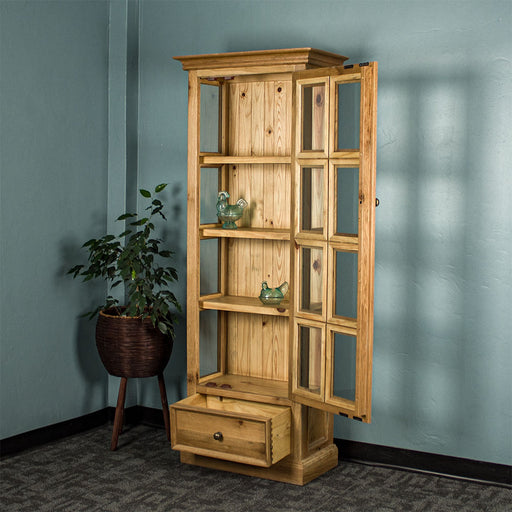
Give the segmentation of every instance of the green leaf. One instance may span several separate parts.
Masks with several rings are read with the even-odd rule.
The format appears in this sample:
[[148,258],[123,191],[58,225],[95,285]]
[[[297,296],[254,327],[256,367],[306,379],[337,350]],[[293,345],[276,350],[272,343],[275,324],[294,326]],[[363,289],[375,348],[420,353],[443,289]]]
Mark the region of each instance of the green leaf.
[[163,334],[167,334],[168,330],[168,329],[167,325],[163,322],[159,321],[161,322],[158,322],[158,328]]
[[130,225],[135,226],[141,226],[145,224],[146,224],[149,219],[148,218],[144,218],[134,222],[130,223]]
[[129,305],[126,311],[126,316],[132,317],[137,316],[137,307],[135,302]]
[[132,217],[136,217],[138,215],[134,213],[125,213],[117,218],[118,221],[124,220]]
[[73,278],[74,277],[76,277],[79,273],[80,271],[83,267],[83,265],[77,265],[75,266],[69,270],[68,270],[67,274],[74,274]]
[[117,306],[119,303],[118,299],[113,298],[112,296],[108,296],[105,305],[105,309],[107,309],[114,306]]
[[[170,338],[174,336],[173,325],[177,320],[171,310],[182,310],[174,294],[167,287],[178,278],[177,271],[170,266],[160,265],[166,257],[170,257],[173,253],[167,249],[161,252],[162,259],[158,259],[160,245],[165,242],[153,235],[155,228],[154,219],[157,215],[164,219],[162,201],[153,197],[153,193],[140,188],[141,195],[149,199],[150,206],[145,209],[148,213],[125,213],[116,220],[126,221],[128,225],[119,236],[105,235],[97,239],[90,239],[84,245],[88,252],[86,265],[76,265],[67,272],[74,277],[80,276],[82,281],[97,279],[106,280],[110,290],[121,285],[125,287],[124,301],[127,305],[127,316],[139,315],[151,318],[152,323]],[[118,306],[119,302],[109,296],[103,305],[88,314],[92,317],[97,314],[98,309],[113,306]],[[160,184],[155,189],[155,193],[165,190],[166,184]]]

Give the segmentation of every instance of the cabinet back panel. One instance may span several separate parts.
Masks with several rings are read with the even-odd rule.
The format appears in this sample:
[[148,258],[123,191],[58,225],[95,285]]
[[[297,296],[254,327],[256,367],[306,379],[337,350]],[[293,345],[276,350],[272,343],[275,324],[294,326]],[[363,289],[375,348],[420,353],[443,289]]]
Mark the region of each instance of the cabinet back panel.
[[228,356],[227,367],[228,373],[284,381],[288,380],[289,320],[286,318],[244,313],[228,313],[227,326],[227,352]]
[[[236,156],[286,156],[291,154],[292,80],[268,80],[259,82],[228,82],[228,105],[227,112],[228,154]],[[285,318],[243,313],[227,313],[227,363],[228,373],[279,380],[288,380],[289,319]],[[247,201],[248,205],[239,223],[240,227],[290,229],[291,179],[291,166],[287,164],[228,165],[228,189],[233,204],[241,197]],[[260,293],[262,281],[266,280],[270,286],[275,287],[286,281],[290,282],[290,251],[288,242],[238,239],[229,239],[227,251],[227,295],[257,297]]]
[[228,190],[231,196],[230,203],[234,203],[241,197],[247,201],[248,205],[239,223],[240,227],[249,227],[273,229],[290,229],[291,177],[290,164],[254,164],[250,165],[242,164],[228,166]]
[[228,145],[228,154],[240,156],[291,155],[291,140],[292,86],[291,81],[277,81],[271,80],[264,82],[232,83],[228,84]]
[[[228,83],[228,154],[238,156],[285,156],[291,154],[291,81],[272,80],[264,82]],[[289,165],[277,164],[267,165],[255,164],[253,165],[230,165],[228,175],[228,189],[234,202],[241,196],[250,204],[240,222],[242,227],[276,228],[285,229],[290,227],[290,205],[291,173]]]
[[283,241],[236,239],[229,239],[227,251],[227,294],[237,296],[258,297],[261,290],[262,281],[267,281],[271,288],[279,286],[285,281],[290,282],[290,257],[289,242]]

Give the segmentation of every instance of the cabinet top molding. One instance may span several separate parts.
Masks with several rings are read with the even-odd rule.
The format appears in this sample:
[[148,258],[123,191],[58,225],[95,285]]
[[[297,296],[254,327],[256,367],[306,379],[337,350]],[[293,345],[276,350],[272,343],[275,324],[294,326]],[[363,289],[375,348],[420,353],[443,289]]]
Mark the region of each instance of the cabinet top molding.
[[254,72],[264,72],[265,68],[272,69],[282,67],[281,71],[290,71],[318,67],[329,67],[342,65],[348,58],[344,56],[325,51],[312,48],[294,48],[290,49],[281,49],[239,52],[221,53],[172,57],[181,62],[185,71],[216,70],[232,70],[236,74]]

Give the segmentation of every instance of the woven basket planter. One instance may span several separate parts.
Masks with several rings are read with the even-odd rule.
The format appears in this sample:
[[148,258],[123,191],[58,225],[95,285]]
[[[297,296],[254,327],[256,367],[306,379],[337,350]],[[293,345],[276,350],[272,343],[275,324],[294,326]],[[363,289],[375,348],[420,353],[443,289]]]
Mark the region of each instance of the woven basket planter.
[[151,377],[162,373],[169,360],[172,351],[173,341],[170,337],[163,335],[159,330],[154,328],[150,319],[145,319],[120,316],[112,309],[99,312],[96,328],[96,344],[101,359],[108,373],[116,377],[137,378]]

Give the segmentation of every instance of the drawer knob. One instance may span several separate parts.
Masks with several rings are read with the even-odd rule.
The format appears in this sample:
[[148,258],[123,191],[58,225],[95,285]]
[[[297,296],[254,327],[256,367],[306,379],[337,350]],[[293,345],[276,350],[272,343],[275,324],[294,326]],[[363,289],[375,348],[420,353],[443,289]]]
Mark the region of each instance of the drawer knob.
[[223,440],[223,436],[222,432],[215,432],[213,435],[214,440],[221,441]]

